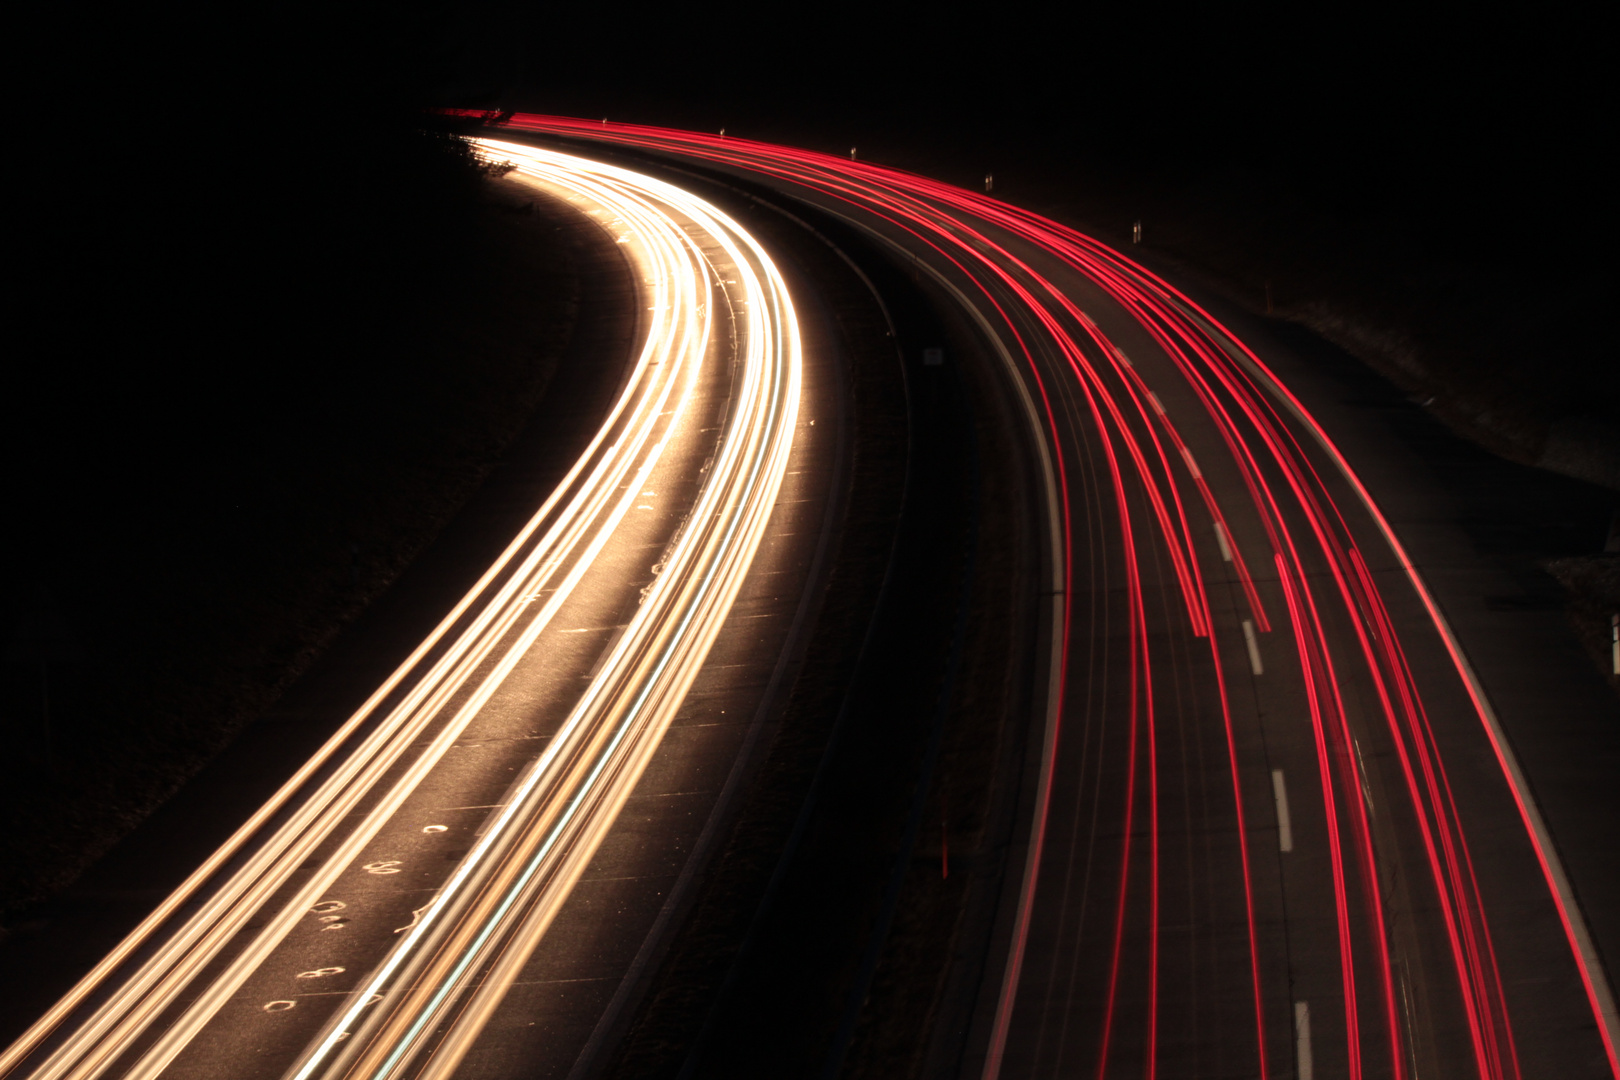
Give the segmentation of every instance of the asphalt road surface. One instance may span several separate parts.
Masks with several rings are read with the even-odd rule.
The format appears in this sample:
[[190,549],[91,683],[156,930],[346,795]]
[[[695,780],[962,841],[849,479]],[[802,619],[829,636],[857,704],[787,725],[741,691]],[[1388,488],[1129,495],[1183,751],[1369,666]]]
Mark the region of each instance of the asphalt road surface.
[[[1003,357],[1006,390],[1020,401],[1040,457],[1050,538],[1046,612],[1052,643],[1020,866],[1007,880],[997,953],[959,1059],[964,1075],[1601,1076],[1614,1071],[1614,1002],[1591,925],[1606,925],[1613,875],[1587,855],[1612,821],[1563,814],[1555,838],[1545,810],[1612,761],[1612,735],[1579,748],[1597,758],[1589,773],[1548,764],[1537,716],[1502,716],[1486,684],[1513,688],[1472,662],[1428,578],[1449,572],[1433,546],[1419,565],[1407,546],[1429,541],[1419,521],[1397,530],[1327,431],[1262,357],[1184,291],[1103,245],[988,198],[860,162],[715,136],[521,116],[507,128],[615,145],[747,178],[857,226],[959,299]],[[1568,756],[1573,721],[1551,743]],[[1517,744],[1543,772],[1528,777]]]
[[[645,349],[624,380],[623,404],[525,536],[297,780],[4,1059],[38,1076],[586,1076],[607,1068],[712,851],[724,811],[759,754],[816,610],[850,460],[830,313],[812,315],[802,357],[794,297],[814,293],[719,210],[674,188],[533,148],[591,143],[765,190],[877,251],[951,308],[966,347],[905,353],[913,453],[968,476],[977,457],[949,440],[990,393],[1020,440],[1037,557],[1011,578],[1027,642],[1021,782],[1007,785],[1009,844],[984,882],[980,937],[964,936],[930,1027],[916,1032],[911,1074],[975,1076],[1594,1077],[1615,1074],[1616,1014],[1603,959],[1613,905],[1612,820],[1583,820],[1581,795],[1615,765],[1613,737],[1582,725],[1607,707],[1491,651],[1517,631],[1466,611],[1451,540],[1428,528],[1394,454],[1315,414],[1310,371],[1137,261],[995,199],[853,161],[722,137],[540,117],[515,117],[483,145],[598,221],[625,250]],[[834,997],[768,975],[793,935],[787,899],[816,857],[863,857],[862,821],[827,809],[836,830],[803,830],[760,910],[775,946],[749,939],[681,1061],[681,1075],[838,1075],[873,981],[900,887],[879,881]],[[948,623],[972,575],[944,556],[888,578],[921,618]],[[750,1037],[737,1017],[820,1011],[801,1044]],[[949,484],[923,483],[906,498],[949,509]],[[965,629],[936,651],[948,686]],[[959,383],[927,380],[973,362]]]
[[[658,757],[665,776],[647,770],[671,727],[670,745],[700,759],[745,726],[710,708],[698,675],[751,667],[747,644],[769,640],[764,621],[785,615],[770,578],[792,571],[769,553],[754,574],[755,554],[791,536],[800,485],[789,482],[802,391],[802,348],[792,302],[768,253],[716,208],[657,181],[553,153],[531,151],[518,168],[540,197],[573,206],[619,247],[636,295],[636,342],[615,401],[575,464],[450,612],[295,775],[6,1052],[2,1066],[40,1076],[448,1075],[462,1065],[486,1024],[522,999],[529,958],[554,924],[568,941],[567,911],[611,902],[613,886],[596,857],[627,804],[631,820],[684,794],[668,785],[685,762],[677,751]],[[726,625],[731,656],[710,653]]]

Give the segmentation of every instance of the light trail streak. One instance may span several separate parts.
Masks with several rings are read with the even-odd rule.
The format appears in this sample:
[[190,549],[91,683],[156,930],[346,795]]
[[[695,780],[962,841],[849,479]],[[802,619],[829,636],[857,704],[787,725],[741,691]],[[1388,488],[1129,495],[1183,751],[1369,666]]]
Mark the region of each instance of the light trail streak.
[[[1149,1033],[1137,1064],[1154,1076],[1160,1019],[1160,784],[1154,689],[1164,651],[1146,625],[1143,567],[1162,553],[1185,611],[1184,634],[1208,638],[1224,732],[1246,918],[1253,1072],[1270,1076],[1267,1027],[1286,1033],[1296,1023],[1283,986],[1264,986],[1256,926],[1254,878],[1243,828],[1246,772],[1271,796],[1270,764],[1247,755],[1237,741],[1224,670],[1253,656],[1253,676],[1281,672],[1302,682],[1318,790],[1296,790],[1292,827],[1299,829],[1310,796],[1328,842],[1340,992],[1320,999],[1314,1036],[1302,1021],[1297,1028],[1307,1061],[1334,1052],[1352,1077],[1368,1069],[1402,1078],[1417,1032],[1403,1029],[1397,1005],[1384,871],[1428,885],[1440,913],[1428,917],[1444,945],[1454,982],[1432,979],[1443,1021],[1464,1032],[1475,1075],[1494,1080],[1522,1075],[1504,982],[1486,913],[1491,902],[1477,875],[1444,760],[1476,752],[1437,732],[1427,713],[1436,706],[1467,715],[1499,765],[1502,796],[1512,801],[1561,926],[1609,1068],[1618,1075],[1612,994],[1551,841],[1492,710],[1429,589],[1364,486],[1318,423],[1255,354],[1208,313],[1155,274],[1085,235],[979,194],[872,164],[778,146],[642,126],[519,116],[511,129],[611,143],[740,172],[845,219],[908,259],[962,301],[991,338],[1028,401],[1031,434],[1056,465],[1048,518],[1061,526],[1048,557],[1062,569],[1064,600],[1051,611],[1062,664],[1051,676],[1049,715],[1062,716],[1067,665],[1083,652],[1073,621],[1073,500],[1092,497],[1073,483],[1081,445],[1090,446],[1113,493],[1112,549],[1121,559],[1130,691],[1123,709],[1123,825],[1104,987],[1106,1007],[1092,1035],[1099,1077],[1112,1071],[1122,965],[1138,966],[1130,1007]],[[994,1079],[1006,1060],[1055,787],[1059,725],[1051,724],[1045,740],[1035,822],[983,1074]],[[1378,804],[1418,835],[1422,856],[1409,862],[1374,838],[1370,780],[1359,762],[1362,743],[1381,746],[1400,769]],[[1125,313],[1113,331],[1151,340],[1166,360],[1148,372],[1075,301],[1060,278],[1082,282]],[[1428,618],[1399,627],[1362,554],[1374,548],[1397,567]],[[1209,575],[1227,563],[1252,617],[1216,626]],[[1431,674],[1421,694],[1402,639],[1428,650],[1437,642],[1453,669],[1451,679]],[[1263,667],[1254,634],[1271,632],[1261,590],[1286,611],[1288,642]],[[1142,925],[1127,917],[1137,859],[1145,859],[1149,893]],[[1146,851],[1132,852],[1130,827],[1140,811],[1149,822]],[[1209,479],[1212,471],[1247,503],[1221,506]],[[1246,644],[1249,654],[1220,648],[1218,630]],[[1193,538],[1213,531],[1216,544],[1201,553]],[[1200,526],[1188,509],[1201,503],[1210,521]],[[1277,574],[1275,581],[1256,581],[1249,565]],[[1369,686],[1353,708],[1344,690]],[[1199,497],[1184,502],[1179,490],[1188,483]],[[1165,405],[1190,400],[1201,412]],[[1252,555],[1256,536],[1269,550]]]
[[[426,1033],[453,1009],[422,1075],[445,1075],[466,1050],[613,823],[717,636],[760,542],[786,468],[798,406],[801,350],[791,298],[769,255],[733,219],[681,189],[636,173],[534,148],[491,144],[484,149],[511,160],[530,181],[610,224],[640,279],[646,301],[642,346],[606,421],[562,482],[492,566],[432,633],[292,779],[92,972],[0,1057],[0,1073],[27,1067],[36,1078],[156,1077],[175,1060],[400,809],[531,649],[609,544],[672,443],[703,477],[696,501],[667,544],[655,578],[559,731],[437,895],[296,1067],[295,1075],[341,1075],[358,1056],[367,1075],[395,1075],[418,1064]],[[730,398],[721,436],[707,443],[681,425],[712,351],[725,348],[715,336],[718,304],[724,304],[735,351]],[[313,875],[294,877],[313,857],[319,864]],[[362,1028],[352,1023],[381,994]]]

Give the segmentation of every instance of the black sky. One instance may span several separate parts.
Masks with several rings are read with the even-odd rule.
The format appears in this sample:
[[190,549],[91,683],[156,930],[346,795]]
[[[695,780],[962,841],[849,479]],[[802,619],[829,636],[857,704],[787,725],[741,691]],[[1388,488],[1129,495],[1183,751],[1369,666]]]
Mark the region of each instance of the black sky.
[[1579,9],[1527,11],[1313,6],[1262,13],[1222,6],[1076,4],[1053,10],[983,3],[944,14],[937,8],[893,4],[769,9],[662,6],[637,14],[559,8],[512,22],[485,56],[501,102],[522,108],[714,128],[833,147],[864,140],[877,155],[929,142],[978,167],[1012,159],[1054,169],[1094,166],[1180,182],[1235,168],[1282,180],[1330,213],[1439,220],[1538,244],[1535,232],[1600,227],[1613,129],[1601,33]]
[[[1029,176],[1047,190],[1102,180],[1220,199],[1281,200],[1344,226],[1419,236],[1439,260],[1490,262],[1511,274],[1576,277],[1605,269],[1613,236],[1613,95],[1605,91],[1607,37],[1585,8],[1503,10],[1315,5],[1263,11],[1220,5],[978,3],[950,10],[937,5],[537,4],[508,1],[467,5],[297,4],[205,18],[132,9],[87,19],[69,12],[40,16],[19,38],[20,130],[34,141],[20,171],[32,185],[22,227],[42,234],[40,261],[55,304],[102,285],[85,267],[196,268],[220,244],[264,243],[264,265],[305,256],[281,243],[291,221],[309,230],[341,229],[349,207],[388,186],[397,133],[437,104],[495,106],[715,130],[840,152],[859,144],[863,156],[969,183],[989,171],[1011,198]],[[91,141],[56,150],[66,131]]]
[[504,1],[456,5],[296,4],[204,17],[132,9],[93,17],[42,14],[18,36],[24,117],[55,120],[93,115],[103,135],[142,143],[177,119],[217,160],[232,158],[237,134],[253,128],[316,153],[332,151],[316,127],[343,129],[346,116],[377,115],[450,100],[727,130],[831,148],[862,142],[878,157],[905,158],[918,147],[962,161],[962,168],[1101,168],[1180,183],[1235,170],[1275,179],[1331,213],[1456,221],[1462,232],[1508,235],[1545,248],[1545,233],[1608,235],[1614,95],[1604,89],[1609,38],[1593,6],[1325,5],[1255,6],[1121,3],[919,5],[915,4],[546,4]]

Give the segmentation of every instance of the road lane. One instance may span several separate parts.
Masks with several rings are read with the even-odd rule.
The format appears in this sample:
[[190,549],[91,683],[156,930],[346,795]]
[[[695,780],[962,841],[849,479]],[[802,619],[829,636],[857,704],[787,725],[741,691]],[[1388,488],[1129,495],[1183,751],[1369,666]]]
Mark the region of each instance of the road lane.
[[[777,147],[650,128],[519,117],[513,126],[698,160],[766,183],[862,226],[959,294],[996,340],[1038,412],[1030,434],[1049,446],[1057,466],[1064,574],[1063,681],[1045,739],[1026,869],[1008,908],[1014,927],[1004,978],[984,1013],[982,1076],[1210,1070],[1281,1076],[1304,1067],[1347,1075],[1600,1075],[1614,1070],[1612,997],[1557,857],[1493,716],[1415,568],[1342,457],[1257,356],[1171,285],[1102,245],[993,200],[878,167]],[[1289,774],[1291,852],[1281,851],[1273,769]],[[1540,1023],[1554,997],[1565,1026]]]
[[[532,949],[627,796],[713,642],[752,559],[785,469],[797,411],[799,347],[791,303],[768,256],[725,216],[667,185],[555,155],[523,152],[522,172],[593,213],[626,247],[647,288],[645,344],[615,410],[571,475],[455,611],[311,763],[71,996],[7,1052],[7,1069],[43,1049],[35,1076],[156,1075],[171,1066],[186,1071],[185,1053],[211,1026],[234,1033],[226,1010],[301,924],[354,941],[348,903],[324,897],[344,875],[391,882],[406,862],[371,849],[420,794],[440,795],[430,778],[550,630],[574,646],[606,631],[580,659],[594,661],[559,730],[539,736],[545,747],[486,822],[447,879],[431,885],[432,901],[396,913],[400,942],[306,1058],[312,1073],[337,1044],[381,1053],[399,1069],[421,1050],[420,1024],[378,1050],[376,1039],[348,1038],[351,1021],[381,987],[395,1019],[413,984],[383,985],[427,952],[414,951],[435,932],[470,934],[474,949],[456,954],[462,971],[484,961],[483,978],[449,983],[468,994],[447,1031],[435,1033],[435,1068],[450,1068],[510,980],[502,965]],[[353,979],[349,964],[295,965],[303,981]],[[416,982],[430,1011],[447,1006],[440,979]],[[573,600],[592,608],[582,626],[554,626]],[[293,1015],[297,997],[277,996],[259,1006],[261,1012]],[[447,839],[454,825],[435,820],[407,831]],[[684,502],[673,494],[693,476],[700,478]],[[480,912],[478,919],[455,918],[457,902]]]

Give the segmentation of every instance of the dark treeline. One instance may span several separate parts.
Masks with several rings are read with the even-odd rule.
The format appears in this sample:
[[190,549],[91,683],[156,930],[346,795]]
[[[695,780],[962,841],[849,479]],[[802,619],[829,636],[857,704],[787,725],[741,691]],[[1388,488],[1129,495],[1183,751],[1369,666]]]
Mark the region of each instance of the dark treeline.
[[[640,17],[641,32],[615,35],[598,50],[530,50],[522,79],[500,99],[513,107],[695,127],[861,155],[976,187],[992,172],[997,194],[1128,243],[1132,221],[1143,219],[1147,248],[1211,279],[1244,304],[1305,322],[1381,368],[1467,433],[1506,455],[1533,462],[1559,437],[1607,428],[1620,456],[1620,365],[1607,334],[1604,297],[1612,290],[1614,112],[1603,37],[1582,9],[1534,12],[1329,4],[1281,11],[1085,3],[1039,13],[1017,4],[942,11],[845,5],[804,8],[769,27],[745,13],[662,8]],[[593,40],[594,18],[582,8],[549,17],[559,39]]]
[[722,9],[657,8],[620,23],[609,37],[588,8],[549,11],[546,40],[582,45],[521,49],[505,99],[525,107],[673,123],[821,142],[841,150],[861,138],[873,153],[929,155],[983,169],[1009,157],[1021,163],[1096,171],[1182,187],[1234,172],[1279,188],[1328,217],[1418,225],[1460,257],[1565,252],[1611,220],[1602,211],[1613,125],[1602,34],[1576,9],[1535,15],[1326,4],[1283,14],[1217,7],[1194,11],[1169,6],[1081,3],[1038,13],[1024,5],[925,13],[899,6],[833,5],[788,12],[775,26]]

